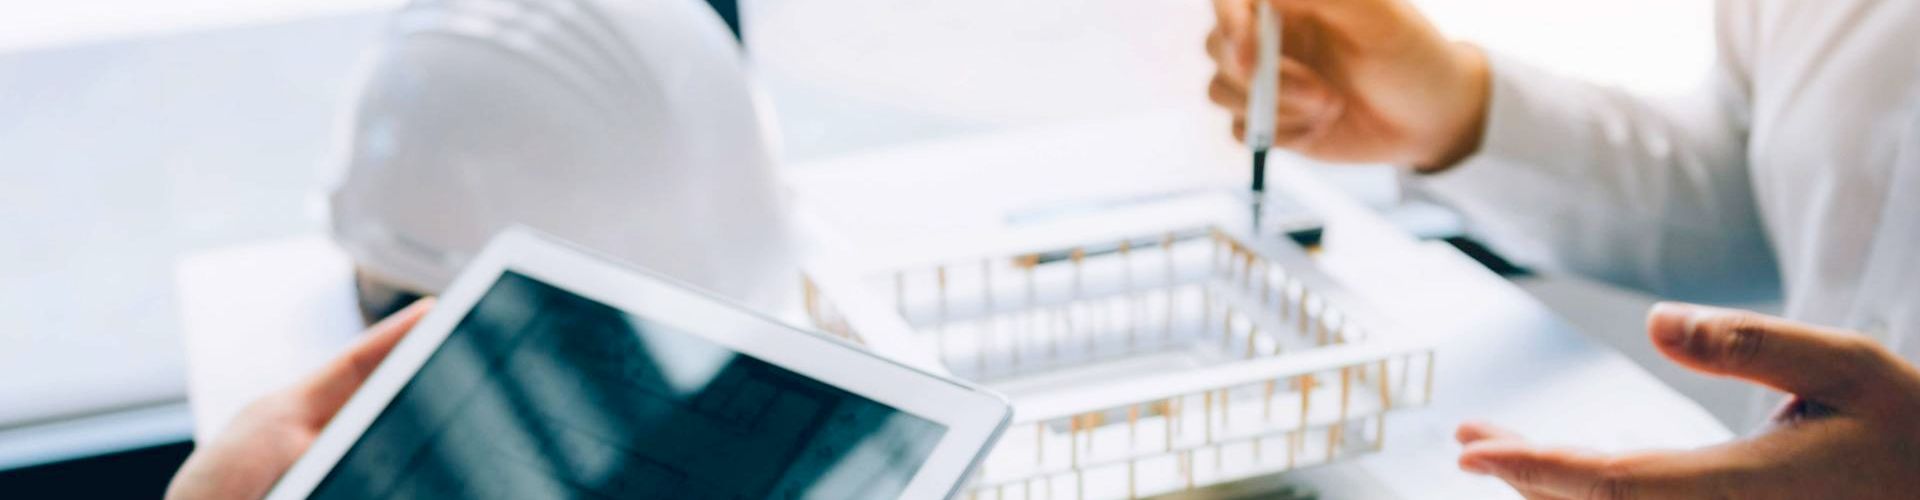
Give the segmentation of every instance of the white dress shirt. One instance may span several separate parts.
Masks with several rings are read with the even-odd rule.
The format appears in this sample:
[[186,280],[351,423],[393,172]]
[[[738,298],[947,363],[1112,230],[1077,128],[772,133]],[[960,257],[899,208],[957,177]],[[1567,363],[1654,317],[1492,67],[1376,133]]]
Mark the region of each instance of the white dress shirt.
[[[1920,208],[1920,48],[1920,2],[1883,0],[1721,0],[1716,5],[1718,60],[1709,85],[1687,98],[1658,101],[1549,74],[1495,54],[1490,114],[1481,153],[1453,169],[1421,180],[1427,189],[1461,208],[1489,233],[1495,244],[1589,276],[1675,298],[1739,301],[1783,292],[1786,317],[1862,331],[1913,361],[1920,355]],[[1749,416],[1757,420],[1772,398],[1757,398]]]
[[700,0],[416,0],[398,13],[361,96],[346,158],[347,172],[331,198],[335,238],[362,270],[392,284],[427,292],[439,291],[492,235],[511,224],[524,224],[761,308],[776,310],[798,303],[799,274],[776,180],[769,137],[749,84],[740,47],[714,12]]

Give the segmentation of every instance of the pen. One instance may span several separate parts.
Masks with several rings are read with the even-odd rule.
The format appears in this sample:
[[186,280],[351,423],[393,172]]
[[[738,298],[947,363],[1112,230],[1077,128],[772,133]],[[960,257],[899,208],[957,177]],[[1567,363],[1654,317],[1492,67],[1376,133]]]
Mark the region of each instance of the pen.
[[1253,231],[1259,232],[1265,191],[1266,159],[1273,140],[1277,107],[1281,53],[1281,24],[1270,3],[1263,0],[1257,2],[1256,21],[1258,52],[1251,83],[1246,120],[1245,141],[1252,151],[1253,169],[1251,188],[1253,199]]

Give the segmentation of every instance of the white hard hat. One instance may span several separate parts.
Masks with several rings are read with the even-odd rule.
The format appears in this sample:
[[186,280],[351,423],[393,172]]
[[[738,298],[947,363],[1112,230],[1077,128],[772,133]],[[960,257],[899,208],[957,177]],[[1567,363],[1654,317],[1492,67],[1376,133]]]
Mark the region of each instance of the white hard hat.
[[353,124],[346,173],[331,197],[335,238],[362,270],[392,284],[431,294],[446,286],[466,260],[500,229],[521,223],[756,306],[789,302],[799,277],[773,171],[772,154],[736,42],[710,8],[696,0],[433,0],[413,2],[395,17],[392,32],[366,84]]

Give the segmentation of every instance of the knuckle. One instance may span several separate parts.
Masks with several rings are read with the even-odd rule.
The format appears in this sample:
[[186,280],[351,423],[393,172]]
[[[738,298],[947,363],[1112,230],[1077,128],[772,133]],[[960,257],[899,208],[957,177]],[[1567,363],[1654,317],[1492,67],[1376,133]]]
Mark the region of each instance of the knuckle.
[[1216,75],[1209,86],[1208,93],[1210,99],[1216,103],[1225,104],[1232,96],[1231,90],[1224,80],[1222,76]]
[[1601,468],[1597,478],[1587,492],[1584,498],[1588,500],[1629,500],[1639,498],[1638,490],[1639,484],[1635,477],[1630,465],[1617,461],[1613,461]]
[[1767,341],[1767,335],[1764,324],[1757,318],[1744,314],[1731,314],[1704,320],[1698,325],[1694,337],[1699,340],[1691,346],[1699,357],[1724,367],[1735,368],[1746,366],[1752,363]]
[[1631,500],[1637,498],[1634,483],[1623,479],[1604,478],[1597,481],[1587,494],[1585,498],[1589,500]]
[[1515,485],[1523,489],[1534,489],[1538,487],[1541,481],[1539,468],[1533,465],[1528,464],[1526,465],[1518,465],[1511,468],[1509,480]]
[[1758,356],[1767,340],[1767,333],[1756,326],[1744,324],[1731,330],[1726,338],[1724,348],[1724,362],[1733,366],[1750,366]]

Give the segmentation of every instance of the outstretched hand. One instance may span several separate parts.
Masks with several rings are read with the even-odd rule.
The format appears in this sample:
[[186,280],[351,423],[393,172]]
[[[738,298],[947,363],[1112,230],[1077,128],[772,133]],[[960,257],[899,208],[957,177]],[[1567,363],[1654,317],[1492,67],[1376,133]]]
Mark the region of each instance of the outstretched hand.
[[1865,336],[1746,312],[1676,304],[1659,304],[1649,313],[1649,335],[1664,355],[1690,369],[1714,375],[1736,377],[1784,391],[1794,396],[1758,435],[1703,449],[1612,454],[1536,446],[1507,431],[1482,423],[1467,423],[1459,427],[1456,438],[1466,446],[1458,461],[1462,470],[1498,477],[1532,500],[1730,498],[1757,499],[1854,498],[1910,498],[1920,490],[1920,383],[1920,372]]
[[166,497],[173,500],[193,500],[257,499],[263,497],[277,480],[311,444],[325,426],[393,348],[432,306],[433,299],[423,299],[373,326],[344,353],[301,382],[251,403],[213,442],[202,443],[172,479]]

